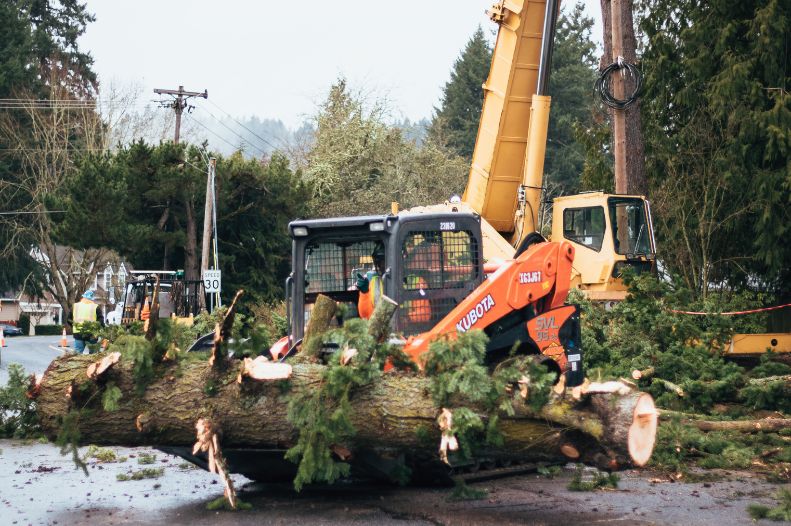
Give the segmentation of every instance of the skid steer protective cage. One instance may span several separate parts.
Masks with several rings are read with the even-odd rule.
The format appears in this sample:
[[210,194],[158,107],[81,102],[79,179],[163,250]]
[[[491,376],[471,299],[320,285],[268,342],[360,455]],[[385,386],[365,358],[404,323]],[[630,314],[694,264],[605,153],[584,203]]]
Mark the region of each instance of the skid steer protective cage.
[[362,275],[374,268],[372,253],[378,245],[384,248],[386,269],[383,278],[383,293],[401,305],[393,321],[394,332],[407,336],[425,331],[441,319],[482,282],[482,252],[480,222],[477,215],[457,212],[448,214],[403,214],[396,216],[371,216],[294,221],[288,226],[293,240],[292,256],[293,270],[286,282],[290,333],[294,342],[302,337],[318,294],[325,294],[343,305],[339,323],[346,319],[357,317],[358,292],[355,287],[358,273]]

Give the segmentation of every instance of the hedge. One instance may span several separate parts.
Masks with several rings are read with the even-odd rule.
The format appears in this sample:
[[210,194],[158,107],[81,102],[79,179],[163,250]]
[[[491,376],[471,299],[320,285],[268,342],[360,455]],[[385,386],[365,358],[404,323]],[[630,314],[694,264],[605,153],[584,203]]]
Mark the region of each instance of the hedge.
[[35,335],[61,335],[64,327],[63,325],[36,325],[35,328]]

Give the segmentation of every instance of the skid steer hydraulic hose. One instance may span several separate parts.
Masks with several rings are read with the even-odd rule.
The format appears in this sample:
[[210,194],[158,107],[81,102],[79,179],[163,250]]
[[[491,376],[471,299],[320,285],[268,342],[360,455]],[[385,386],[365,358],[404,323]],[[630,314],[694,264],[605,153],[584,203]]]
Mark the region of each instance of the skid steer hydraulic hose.
[[[608,106],[615,109],[624,109],[636,101],[642,86],[642,75],[638,68],[633,64],[626,62],[620,56],[617,62],[612,63],[603,70],[594,85],[594,89],[599,95],[603,102]],[[613,74],[617,74],[620,72],[627,75],[634,79],[634,87],[631,94],[624,99],[618,99],[613,96],[611,90],[611,79]]]

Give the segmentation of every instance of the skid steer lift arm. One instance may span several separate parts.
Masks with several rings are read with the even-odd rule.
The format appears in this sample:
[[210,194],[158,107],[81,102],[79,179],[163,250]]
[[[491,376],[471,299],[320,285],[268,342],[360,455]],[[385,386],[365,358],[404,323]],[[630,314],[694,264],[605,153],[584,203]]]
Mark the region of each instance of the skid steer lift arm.
[[540,243],[532,246],[517,258],[504,265],[491,275],[472,293],[429,331],[411,338],[403,350],[420,365],[422,355],[427,351],[431,342],[440,337],[455,337],[458,332],[480,329],[488,333],[507,317],[511,319],[515,313],[519,313],[517,331],[510,330],[510,334],[521,334],[521,338],[513,338],[509,346],[524,344],[536,351],[555,360],[561,372],[566,374],[566,386],[580,385],[583,379],[578,305],[566,305],[575,250],[571,243],[563,241]]

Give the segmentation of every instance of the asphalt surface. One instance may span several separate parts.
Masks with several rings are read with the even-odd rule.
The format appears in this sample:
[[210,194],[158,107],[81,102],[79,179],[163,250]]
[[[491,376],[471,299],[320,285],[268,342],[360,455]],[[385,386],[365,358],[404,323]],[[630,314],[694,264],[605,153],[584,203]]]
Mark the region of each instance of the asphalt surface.
[[[664,525],[714,525],[719,526],[756,524],[745,511],[751,502],[774,506],[773,495],[779,487],[768,483],[749,472],[719,472],[719,480],[703,483],[675,482],[649,470],[623,472],[617,490],[573,493],[566,488],[574,473],[567,470],[552,479],[531,474],[472,484],[473,488],[487,491],[483,499],[457,502],[449,500],[450,488],[395,487],[366,484],[341,484],[331,487],[313,487],[296,494],[290,485],[262,485],[235,475],[234,480],[241,499],[252,504],[253,510],[238,512],[206,511],[206,504],[224,493],[219,477],[194,468],[180,459],[148,448],[111,448],[124,462],[103,462],[88,458],[89,476],[76,469],[70,457],[61,455],[55,445],[30,441],[0,440],[0,525],[134,525],[138,524],[189,525],[285,524],[422,525],[525,524],[548,525],[589,524]],[[8,363],[20,363],[29,372],[41,373],[61,351],[49,348],[58,344],[61,337],[7,337],[8,347],[1,349],[0,385],[6,384]],[[162,475],[151,479],[119,481],[117,475],[131,475],[145,468],[162,468]],[[137,462],[145,454],[156,455],[153,465],[142,465]]]
[[[75,468],[69,456],[61,456],[55,445],[0,439],[0,525],[197,525],[279,524],[290,525],[317,524],[447,525],[506,524],[566,525],[571,524],[668,525],[754,525],[745,508],[752,503],[775,505],[771,495],[779,489],[748,472],[720,472],[721,480],[695,483],[674,482],[651,471],[624,471],[617,489],[592,492],[571,492],[566,488],[574,473],[568,468],[552,479],[531,474],[472,484],[473,488],[487,491],[483,499],[457,502],[449,500],[451,488],[394,487],[365,484],[342,484],[332,487],[307,488],[297,495],[289,485],[256,484],[240,476],[233,477],[241,499],[253,505],[252,511],[207,511],[206,504],[224,493],[217,476],[190,467],[180,459],[146,448],[111,448],[124,462],[102,462],[89,458],[89,478]],[[163,475],[153,479],[117,481],[117,474],[128,475],[148,467],[163,468]],[[140,465],[137,461],[146,453],[156,455],[153,465]]]
[[[8,367],[12,362],[22,365],[27,373],[34,373],[42,374],[53,359],[59,356],[64,352],[50,348],[59,346],[61,336],[15,336],[17,337],[5,337],[6,347],[0,348],[0,385],[6,385],[8,378]],[[68,345],[73,348],[73,337],[67,336]]]

